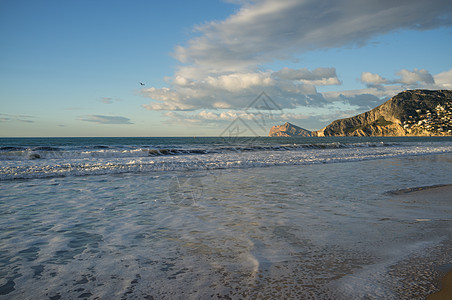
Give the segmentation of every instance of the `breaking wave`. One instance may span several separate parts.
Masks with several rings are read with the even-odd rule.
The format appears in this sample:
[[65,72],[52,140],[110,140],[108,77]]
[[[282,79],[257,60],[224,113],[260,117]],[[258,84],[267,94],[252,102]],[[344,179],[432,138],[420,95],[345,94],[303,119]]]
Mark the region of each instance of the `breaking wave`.
[[0,148],[0,161],[5,160],[24,160],[47,159],[73,159],[96,158],[116,158],[141,157],[175,155],[199,155],[213,153],[248,152],[271,151],[293,151],[307,149],[328,149],[351,148],[376,147],[391,147],[398,144],[381,142],[375,143],[355,143],[349,144],[336,142],[334,143],[289,144],[276,145],[238,146],[209,146],[194,148],[135,148],[125,149],[121,147],[116,147],[97,145],[87,148],[78,148],[58,147],[44,146],[27,148],[23,147],[16,147],[8,146]]
[[452,143],[423,144],[419,143],[414,144],[376,143],[321,143],[299,144],[231,146],[225,145],[151,148],[138,147],[134,148],[121,146],[92,146],[88,148],[48,147],[39,147],[23,149],[16,147],[4,147],[0,149],[0,180],[43,178],[65,176],[98,175],[110,174],[202,170],[267,167],[272,166],[295,165],[344,162],[417,155],[452,153]]

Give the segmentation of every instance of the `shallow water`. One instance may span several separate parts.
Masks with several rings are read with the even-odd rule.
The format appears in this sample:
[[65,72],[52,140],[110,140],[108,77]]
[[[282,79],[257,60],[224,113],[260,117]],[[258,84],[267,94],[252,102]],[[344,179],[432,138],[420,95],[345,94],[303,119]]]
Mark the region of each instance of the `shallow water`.
[[452,206],[450,201],[436,203],[416,202],[385,193],[392,190],[421,186],[452,183],[452,154],[441,154],[334,163],[278,166],[255,168],[152,172],[8,180],[0,183],[0,299],[142,298],[146,299],[263,298],[403,299],[394,286],[394,275],[390,275],[391,268],[411,256],[428,255],[429,250],[452,238]]

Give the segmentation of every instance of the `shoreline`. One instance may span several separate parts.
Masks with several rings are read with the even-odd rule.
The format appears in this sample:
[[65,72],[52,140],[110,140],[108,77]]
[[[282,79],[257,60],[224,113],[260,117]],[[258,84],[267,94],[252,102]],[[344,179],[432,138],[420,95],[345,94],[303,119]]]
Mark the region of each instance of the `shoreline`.
[[[452,265],[450,249],[452,249],[452,240],[445,240],[438,245],[425,250],[429,251],[422,255],[417,255],[411,256],[406,260],[402,261],[390,267],[394,270],[393,276],[400,276],[404,278],[400,282],[404,285],[396,287],[396,291],[399,296],[404,297],[408,296],[414,298],[421,296],[429,300],[439,300],[452,299]],[[414,203],[430,203],[435,206],[440,205],[451,205],[450,196],[452,193],[452,184],[439,184],[433,185],[409,188],[386,192],[385,194],[392,195],[400,199],[405,199]],[[417,219],[418,222],[431,221],[428,219]]]
[[425,191],[429,191],[435,189],[439,189],[443,188],[444,189],[451,188],[452,184],[438,184],[436,185],[422,186],[403,189],[394,190],[385,192],[385,194],[392,195],[403,195],[421,192]]
[[447,300],[452,298],[452,269],[442,278],[441,283],[441,290],[432,294],[430,294],[427,298],[427,300]]

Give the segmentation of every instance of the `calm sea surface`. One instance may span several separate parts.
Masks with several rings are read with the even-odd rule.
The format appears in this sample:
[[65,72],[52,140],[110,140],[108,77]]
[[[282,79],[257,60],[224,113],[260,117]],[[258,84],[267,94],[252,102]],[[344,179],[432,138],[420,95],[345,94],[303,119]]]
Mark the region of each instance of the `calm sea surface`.
[[[0,138],[0,299],[212,299],[275,298],[298,299],[420,299],[431,290],[431,283],[413,278],[409,287],[400,289],[413,261],[430,263],[431,272],[451,262],[452,251],[447,245],[452,239],[452,201],[413,201],[386,192],[407,188],[452,183],[452,138],[75,138]],[[441,255],[433,260],[430,256],[439,248]]]

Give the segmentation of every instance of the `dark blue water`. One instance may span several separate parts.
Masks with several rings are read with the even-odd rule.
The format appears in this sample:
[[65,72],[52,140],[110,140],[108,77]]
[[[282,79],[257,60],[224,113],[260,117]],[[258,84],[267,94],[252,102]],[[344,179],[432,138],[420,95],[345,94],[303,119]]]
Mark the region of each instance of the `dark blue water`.
[[452,137],[320,137],[224,137],[52,137],[48,138],[0,138],[0,147],[33,147],[48,146],[59,147],[72,146],[74,147],[103,145],[106,146],[156,146],[179,145],[243,145],[247,144],[258,145],[301,144],[338,143],[350,144],[351,143],[375,143],[379,142],[394,143],[406,143],[439,142],[439,143],[447,141],[452,142]]

